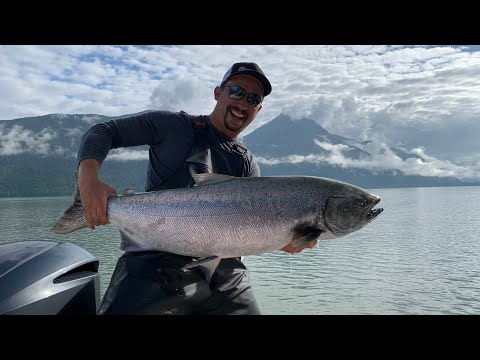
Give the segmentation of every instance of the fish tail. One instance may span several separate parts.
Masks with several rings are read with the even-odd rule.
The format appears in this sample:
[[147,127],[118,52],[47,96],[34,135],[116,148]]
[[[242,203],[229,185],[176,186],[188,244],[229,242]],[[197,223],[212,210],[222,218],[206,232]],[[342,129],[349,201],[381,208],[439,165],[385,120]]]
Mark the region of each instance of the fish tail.
[[50,230],[55,233],[64,234],[70,233],[85,227],[87,226],[84,215],[83,208],[81,201],[77,177],[77,172],[75,172],[76,178],[75,184],[76,184],[73,204],[66,210],[62,216],[57,222]]

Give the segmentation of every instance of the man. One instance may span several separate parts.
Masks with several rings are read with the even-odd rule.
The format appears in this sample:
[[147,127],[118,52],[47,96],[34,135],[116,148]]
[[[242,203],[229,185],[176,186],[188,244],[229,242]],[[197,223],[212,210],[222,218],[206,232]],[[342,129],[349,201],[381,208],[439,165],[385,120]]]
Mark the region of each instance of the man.
[[[93,126],[83,135],[78,154],[78,183],[86,221],[89,228],[108,223],[107,212],[107,197],[116,195],[115,189],[100,180],[97,174],[110,149],[148,144],[150,147],[146,191],[193,186],[192,173],[215,172],[239,177],[260,176],[260,170],[252,155],[236,138],[250,124],[261,109],[264,97],[271,93],[271,84],[257,64],[248,62],[234,64],[224,76],[221,85],[214,88],[215,107],[209,116],[194,116],[181,112],[153,111],[114,120]],[[222,259],[209,284],[199,269],[181,270],[192,258],[164,252],[142,249],[140,245],[132,241],[123,240],[121,247],[125,252],[119,259],[99,309],[99,314],[261,314],[246,275],[246,269],[240,258]],[[293,248],[293,242],[281,250],[293,253],[302,251],[305,247]]]

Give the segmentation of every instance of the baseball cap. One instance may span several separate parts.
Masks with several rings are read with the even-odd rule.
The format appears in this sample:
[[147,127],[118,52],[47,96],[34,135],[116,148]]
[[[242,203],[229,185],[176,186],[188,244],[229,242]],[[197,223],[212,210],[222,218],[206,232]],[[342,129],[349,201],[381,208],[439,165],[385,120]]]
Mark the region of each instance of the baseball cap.
[[232,65],[230,69],[225,74],[222,81],[222,85],[228,80],[232,77],[238,75],[247,75],[251,76],[255,78],[262,84],[264,91],[263,95],[264,97],[270,94],[272,89],[271,85],[269,81],[266,77],[263,72],[257,64],[252,62],[239,62],[241,63],[236,63]]

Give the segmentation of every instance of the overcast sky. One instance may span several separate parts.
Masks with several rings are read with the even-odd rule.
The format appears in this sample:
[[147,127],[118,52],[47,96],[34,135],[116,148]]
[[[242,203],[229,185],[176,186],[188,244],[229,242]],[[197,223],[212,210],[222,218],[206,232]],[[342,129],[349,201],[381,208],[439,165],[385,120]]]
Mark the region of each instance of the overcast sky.
[[322,46],[318,45],[192,46],[18,46],[0,46],[0,121],[56,113],[76,113],[115,116],[151,109],[182,110],[195,114],[209,114],[214,106],[213,90],[232,63],[242,61],[255,61],[263,70],[272,83],[273,91],[264,101],[263,108],[246,134],[283,112],[295,117],[310,117],[331,132],[358,140],[371,140],[420,154],[431,161],[453,166],[474,177],[480,177],[480,46]]

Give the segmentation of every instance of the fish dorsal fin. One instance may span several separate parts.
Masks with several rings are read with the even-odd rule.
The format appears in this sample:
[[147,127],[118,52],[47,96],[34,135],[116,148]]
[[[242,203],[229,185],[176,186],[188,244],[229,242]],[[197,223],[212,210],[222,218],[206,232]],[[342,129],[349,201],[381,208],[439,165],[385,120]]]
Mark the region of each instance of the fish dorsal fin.
[[197,186],[210,184],[219,183],[230,180],[237,179],[237,177],[232,176],[228,175],[213,173],[204,173],[200,174],[196,174],[192,175],[195,181],[195,185]]
[[123,196],[131,196],[136,194],[134,190],[130,188],[125,188],[123,192]]

